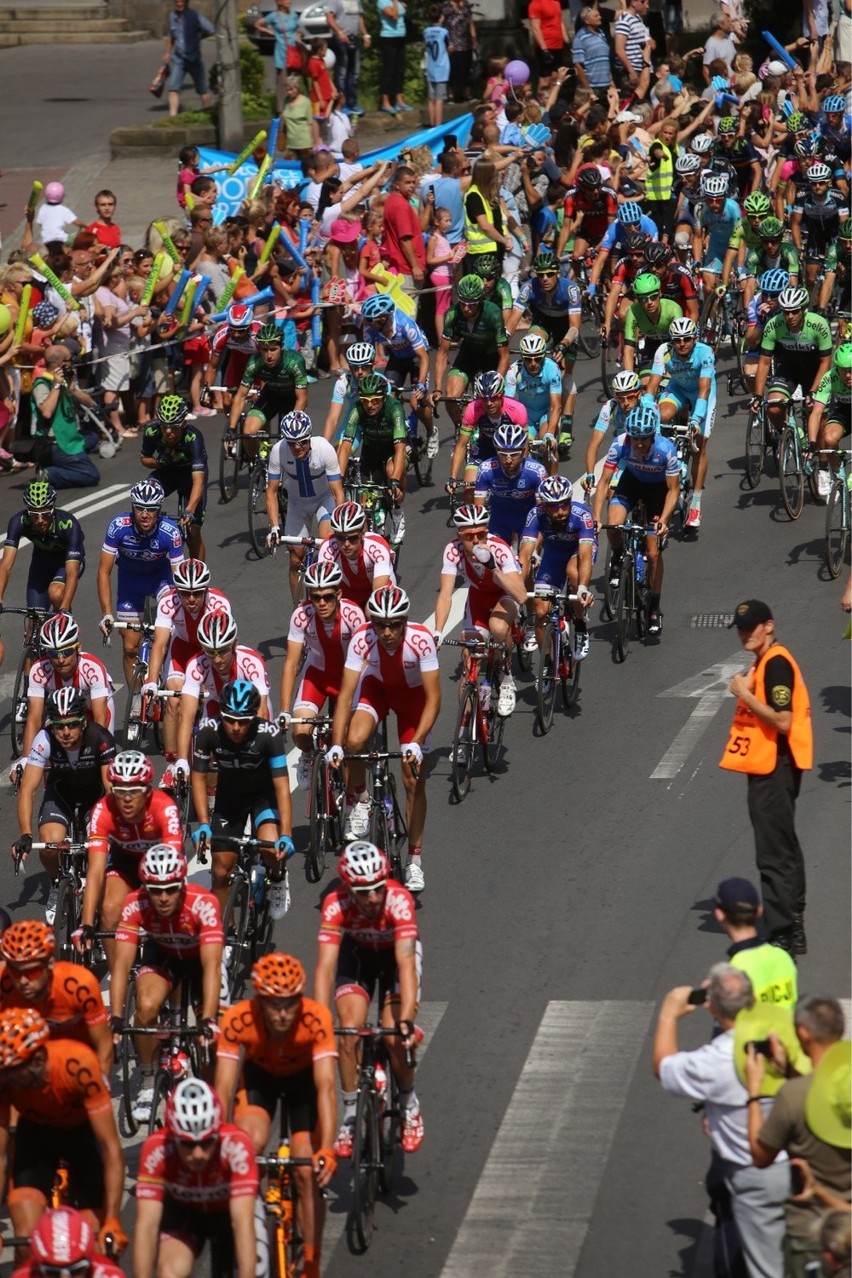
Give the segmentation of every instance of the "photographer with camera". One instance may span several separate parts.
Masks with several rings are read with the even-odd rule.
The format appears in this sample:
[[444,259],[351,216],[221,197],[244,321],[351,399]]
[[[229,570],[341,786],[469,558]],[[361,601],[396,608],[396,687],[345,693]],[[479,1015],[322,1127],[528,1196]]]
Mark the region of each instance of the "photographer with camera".
[[92,486],[100,483],[99,471],[87,453],[88,443],[77,419],[77,404],[94,407],[94,400],[77,383],[71,364],[71,354],[64,345],[51,345],[46,349],[44,370],[35,379],[32,389],[32,399],[36,412],[36,427],[33,458],[45,471],[44,476],[55,489]]

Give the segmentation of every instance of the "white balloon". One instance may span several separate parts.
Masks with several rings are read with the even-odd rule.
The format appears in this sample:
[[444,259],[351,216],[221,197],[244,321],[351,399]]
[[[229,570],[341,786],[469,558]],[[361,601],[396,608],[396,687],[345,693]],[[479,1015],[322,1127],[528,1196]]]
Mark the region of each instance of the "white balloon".
[[333,50],[329,47],[324,56],[324,62],[325,66],[329,71],[333,69],[336,63],[336,56]]

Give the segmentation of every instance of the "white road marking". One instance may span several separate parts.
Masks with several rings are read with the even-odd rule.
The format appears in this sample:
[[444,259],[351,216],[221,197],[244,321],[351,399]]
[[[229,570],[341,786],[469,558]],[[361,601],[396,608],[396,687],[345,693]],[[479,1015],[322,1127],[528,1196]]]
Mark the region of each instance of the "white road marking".
[[660,762],[651,774],[651,779],[672,780],[680,771],[725,700],[731,696],[728,685],[733,675],[744,670],[747,660],[741,650],[729,658],[685,680],[674,687],[659,693],[660,697],[698,698],[698,703]]
[[[470,1278],[475,1275],[503,1278],[522,1273],[532,1278],[571,1278],[579,1261],[607,1161],[653,1007],[651,1003],[603,1001],[549,1003],[449,1257],[440,1278]],[[517,1213],[507,1209],[507,1204],[517,1203],[519,1187],[523,1187],[523,1201]]]
[[[100,488],[82,497],[66,503],[59,501],[59,508],[64,511],[72,513],[79,519],[98,510],[117,503],[124,497],[129,495],[130,487],[125,484],[117,484],[104,488]],[[31,544],[28,539],[24,538],[20,541],[18,549],[22,549]],[[6,543],[6,533],[0,534],[0,546]]]

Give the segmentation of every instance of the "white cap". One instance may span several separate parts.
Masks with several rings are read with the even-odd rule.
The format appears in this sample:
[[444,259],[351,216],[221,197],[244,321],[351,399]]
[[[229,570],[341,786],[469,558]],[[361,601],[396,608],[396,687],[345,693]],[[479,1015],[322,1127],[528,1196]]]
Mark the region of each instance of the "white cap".
[[623,110],[618,113],[615,118],[615,123],[625,123],[629,122],[638,123],[643,123],[643,117],[635,113],[628,110]]
[[788,74],[788,68],[781,60],[770,60],[766,66],[766,72],[775,77],[782,77]]

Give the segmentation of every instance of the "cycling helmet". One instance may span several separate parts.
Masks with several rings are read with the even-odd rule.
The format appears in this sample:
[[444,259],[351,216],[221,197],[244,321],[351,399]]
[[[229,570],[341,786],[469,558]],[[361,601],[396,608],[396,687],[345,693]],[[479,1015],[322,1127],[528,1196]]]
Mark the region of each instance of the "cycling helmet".
[[633,393],[641,389],[641,380],[637,374],[631,370],[622,370],[613,377],[611,387],[613,394],[622,394]]
[[186,402],[179,394],[165,395],[160,402],[156,416],[159,423],[169,426],[181,426],[185,423],[189,411]]
[[313,430],[311,419],[307,413],[301,410],[295,410],[285,415],[281,420],[279,428],[280,437],[288,443],[302,442],[310,438]]
[[[833,366],[838,372],[852,370],[852,343],[846,341],[836,349],[833,359]],[[0,941],[0,949],[2,946],[2,941]]]
[[115,758],[109,766],[108,777],[111,785],[123,788],[150,788],[154,777],[154,769],[150,760],[141,751],[126,750],[118,753]]
[[258,346],[270,346],[283,344],[283,332],[274,321],[268,321],[263,323],[258,332],[256,338],[256,342]]
[[791,134],[800,132],[806,130],[808,126],[804,114],[800,111],[794,111],[787,117],[787,131]]
[[634,201],[627,201],[622,203],[618,211],[617,217],[622,226],[639,225],[642,217],[640,205]]
[[390,875],[390,866],[385,853],[374,844],[365,840],[357,840],[348,844],[338,862],[338,873],[340,878],[349,888],[353,890],[384,887]]
[[386,399],[388,392],[388,383],[384,377],[375,373],[368,373],[361,382],[358,388],[358,394],[360,398],[371,397],[380,397]]
[[165,491],[159,481],[146,479],[133,486],[130,493],[131,507],[138,509],[153,510],[159,510],[162,506],[165,499]]
[[661,292],[661,287],[659,278],[655,274],[648,272],[643,272],[636,277],[633,286],[633,290],[634,294],[637,299],[659,296]]
[[502,423],[494,433],[493,440],[495,451],[505,453],[521,453],[529,440],[528,432],[525,427],[512,423]]
[[675,162],[675,171],[682,176],[698,172],[701,167],[701,162],[699,156],[691,153],[687,153],[678,157]]
[[155,844],[148,848],[139,865],[139,876],[142,883],[152,885],[167,885],[181,882],[186,878],[188,869],[184,853],[167,844]]
[[377,293],[364,300],[362,307],[362,315],[365,320],[372,321],[392,315],[396,308],[392,297],[387,293]]
[[687,316],[683,316],[674,319],[669,326],[669,333],[672,338],[696,338],[698,331],[697,325],[693,319]]
[[793,146],[794,156],[798,159],[809,159],[818,154],[818,147],[815,141],[812,137],[802,137]]
[[226,612],[218,610],[213,610],[203,615],[198,625],[197,636],[198,643],[201,649],[211,651],[226,649],[236,644],[238,633],[237,625],[232,615]]
[[59,309],[49,302],[43,301],[32,308],[32,317],[34,326],[40,329],[45,330],[54,325],[59,317]]
[[702,176],[701,183],[701,191],[703,195],[709,198],[723,198],[727,195],[728,189],[728,177],[724,174],[706,173]]
[[545,339],[536,333],[528,333],[522,339],[520,343],[520,353],[522,358],[538,357],[542,357],[546,354],[547,344]]
[[840,223],[839,230],[839,238],[846,240],[852,240],[852,217],[847,217]]
[[600,171],[596,166],[588,165],[580,169],[577,176],[578,184],[589,189],[596,189],[601,187],[603,183],[602,175]]
[[836,95],[829,95],[824,101],[822,105],[822,110],[824,114],[842,114],[845,110],[845,100],[843,96],[835,94]]
[[471,503],[458,506],[453,515],[453,522],[455,527],[461,530],[470,530],[476,528],[487,528],[489,518],[487,509],[483,506]]
[[646,236],[640,233],[632,232],[626,237],[625,246],[628,252],[636,253],[644,250],[648,241]]
[[532,264],[532,269],[534,273],[557,271],[559,270],[559,264],[555,256],[551,250],[547,249],[541,249]]
[[44,189],[44,197],[47,203],[54,204],[61,203],[65,196],[65,190],[64,186],[60,181],[48,182]]
[[0,1071],[26,1064],[47,1040],[49,1036],[49,1028],[44,1018],[32,1008],[10,1008],[0,1013]]
[[250,978],[257,996],[276,998],[291,998],[302,994],[306,987],[307,981],[305,970],[301,962],[296,958],[288,954],[273,952],[262,956],[254,965],[251,970]]
[[375,361],[376,355],[375,345],[368,342],[354,342],[345,350],[345,357],[350,368],[372,367]]
[[220,697],[220,714],[239,719],[252,719],[256,717],[259,711],[261,702],[261,694],[255,684],[245,679],[240,678],[230,681],[223,687]]
[[228,325],[231,329],[240,330],[244,330],[250,328],[253,321],[253,313],[251,308],[241,303],[233,303],[227,308],[226,317]]
[[365,529],[367,520],[365,509],[356,503],[349,501],[337,506],[332,512],[330,522],[332,533],[347,534],[359,532]]
[[86,699],[84,694],[72,686],[64,686],[51,692],[47,698],[46,707],[46,721],[48,725],[54,725],[61,722],[84,722],[86,717]]
[[673,256],[673,249],[667,244],[659,242],[651,242],[645,246],[644,255],[646,264],[650,267],[664,267],[669,264]]
[[500,397],[505,391],[505,381],[501,374],[494,371],[486,371],[477,376],[474,385],[474,393],[477,398],[491,399]]
[[70,612],[59,612],[45,621],[40,628],[39,639],[42,646],[46,649],[54,651],[60,651],[80,646],[80,631]]
[[568,479],[560,475],[554,475],[544,479],[538,489],[536,495],[537,501],[543,505],[556,505],[570,502],[573,492],[573,485]]
[[64,1206],[44,1211],[30,1236],[30,1244],[36,1273],[43,1267],[65,1271],[81,1268],[91,1260],[96,1248],[96,1239],[90,1222],[83,1213],[73,1208]]
[[9,926],[0,938],[0,955],[6,961],[18,964],[48,960],[53,957],[55,950],[55,937],[52,928],[40,920],[30,919],[16,922]]
[[783,233],[783,226],[780,220],[774,216],[765,218],[756,229],[760,240],[769,241],[781,238]]
[[782,311],[794,311],[807,308],[809,297],[807,289],[800,287],[788,287],[779,295],[779,304]]
[[45,480],[36,480],[29,483],[24,491],[23,498],[23,503],[26,510],[31,513],[52,512],[55,508],[57,497],[56,490]]
[[490,278],[499,274],[500,268],[499,260],[496,254],[488,253],[477,255],[474,267],[474,273],[481,278]]
[[457,297],[460,302],[476,303],[483,299],[485,292],[485,287],[481,278],[474,274],[466,274],[460,280],[457,287]]
[[343,575],[340,565],[335,562],[314,561],[306,570],[304,576],[305,588],[307,592],[323,589],[338,589],[342,587]]
[[775,268],[763,272],[758,280],[758,289],[761,294],[772,295],[778,295],[789,287],[789,275],[787,271],[779,268]]
[[818,162],[811,165],[807,171],[807,178],[810,183],[819,182],[830,182],[832,174],[829,166],[821,162]]
[[181,1079],[169,1097],[165,1112],[165,1119],[169,1132],[180,1141],[191,1143],[203,1142],[217,1135],[224,1119],[220,1100],[208,1083],[195,1077]]
[[738,125],[735,117],[731,116],[724,116],[719,119],[718,124],[718,131],[719,135],[732,135],[736,134]]
[[746,214],[751,217],[761,217],[770,213],[771,208],[771,204],[764,192],[756,191],[746,197],[743,204],[743,208]]
[[656,405],[639,404],[628,415],[626,421],[626,431],[629,437],[633,439],[652,437],[659,431],[660,423],[660,414]]
[[173,570],[173,585],[179,591],[194,591],[205,590],[210,586],[211,574],[209,568],[206,563],[199,559],[190,558],[180,562]]
[[410,601],[406,592],[399,586],[388,585],[373,591],[367,602],[366,611],[369,617],[374,620],[400,620],[406,618],[410,611]]
[[710,134],[702,133],[694,137],[691,143],[691,150],[698,156],[709,153],[713,146],[713,139]]

